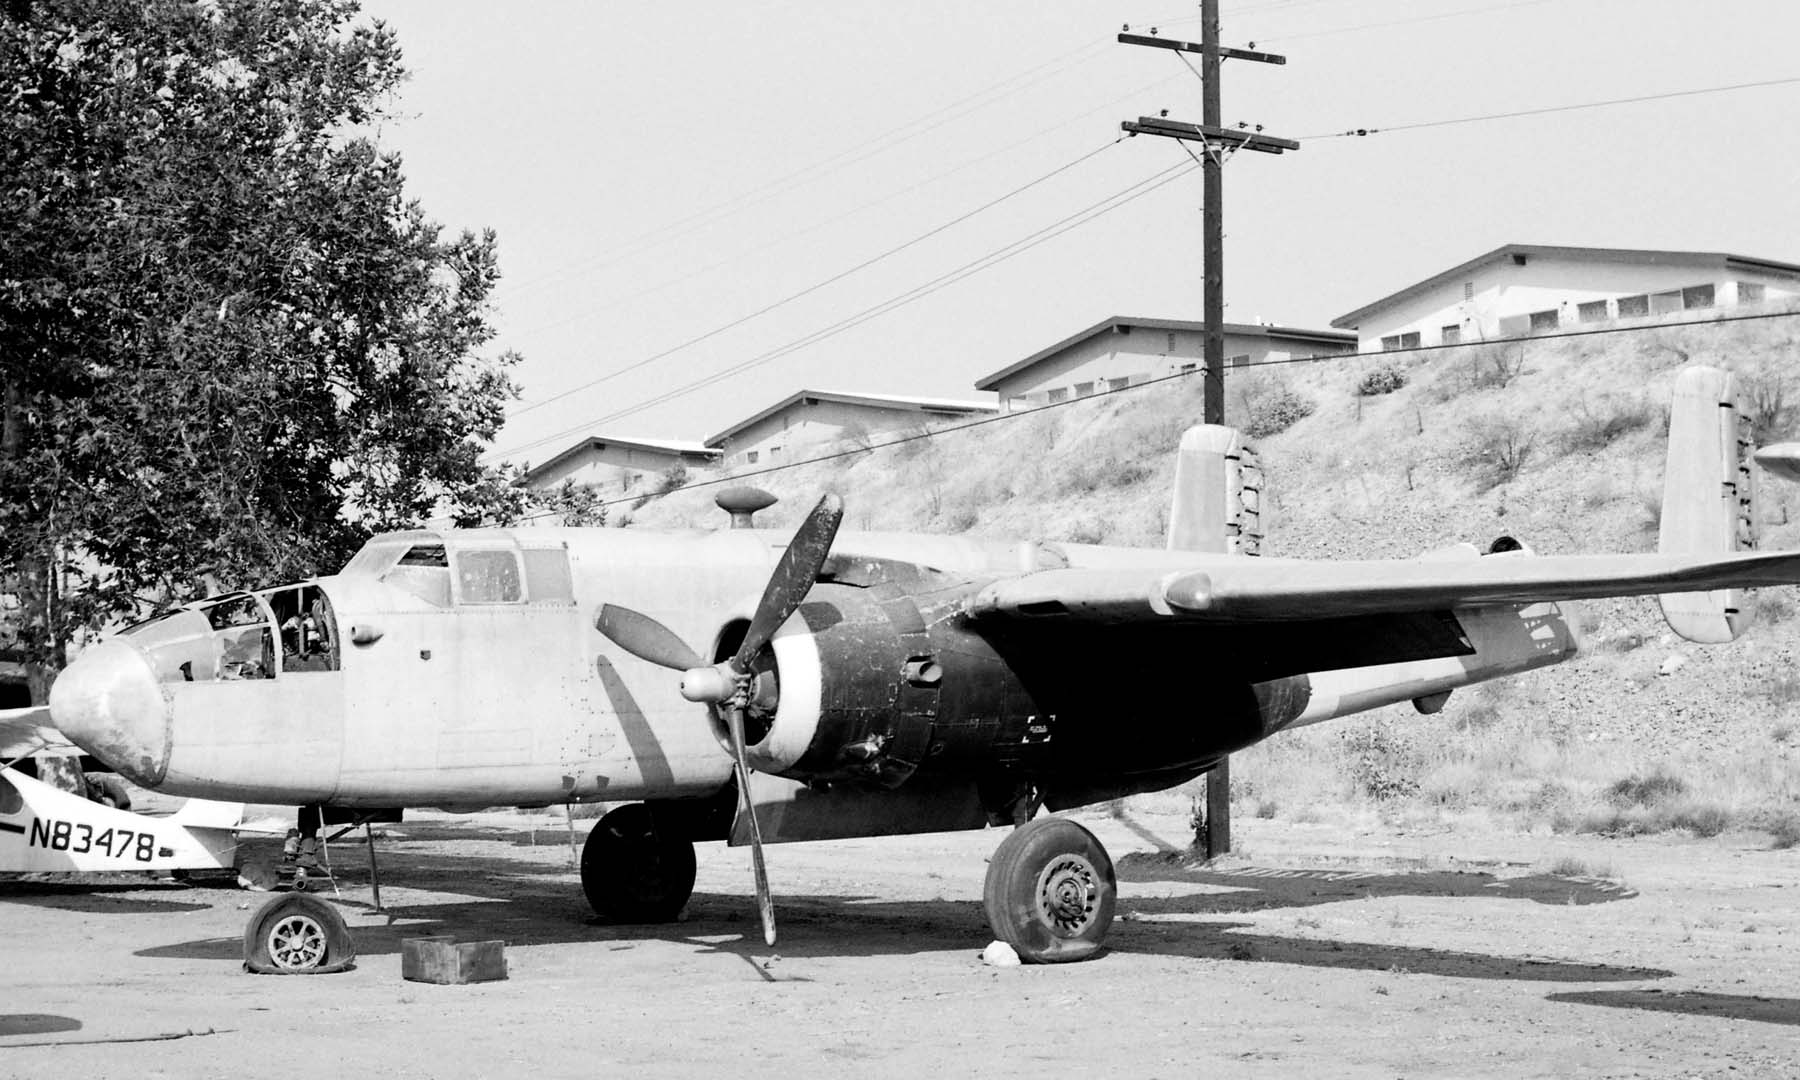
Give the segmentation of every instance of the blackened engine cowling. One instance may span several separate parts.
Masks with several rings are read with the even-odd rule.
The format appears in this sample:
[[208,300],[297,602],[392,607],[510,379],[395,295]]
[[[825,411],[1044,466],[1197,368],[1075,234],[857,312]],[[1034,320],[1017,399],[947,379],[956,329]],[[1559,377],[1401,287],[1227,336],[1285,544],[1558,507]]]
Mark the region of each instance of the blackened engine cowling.
[[952,616],[957,596],[934,591],[926,602],[906,589],[820,583],[773,640],[780,698],[768,734],[747,750],[752,767],[806,781],[855,781],[890,788],[902,783],[929,761],[933,770],[967,766],[985,757],[1002,728],[1018,725],[1031,710],[1030,700],[1009,668],[980,637],[960,627]]

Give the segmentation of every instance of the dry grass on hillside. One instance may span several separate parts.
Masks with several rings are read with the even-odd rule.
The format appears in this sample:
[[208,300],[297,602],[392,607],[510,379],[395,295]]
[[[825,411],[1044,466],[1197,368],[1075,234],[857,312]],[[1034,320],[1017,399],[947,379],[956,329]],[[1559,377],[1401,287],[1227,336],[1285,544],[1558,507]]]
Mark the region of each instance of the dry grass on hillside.
[[[1764,443],[1797,436],[1800,423],[1800,318],[1675,325],[1644,331],[1305,362],[1228,373],[1228,415],[1236,422],[1279,408],[1282,430],[1258,439],[1266,474],[1267,554],[1326,558],[1400,557],[1459,542],[1512,534],[1544,553],[1647,550],[1654,546],[1670,385],[1683,365],[1705,362],[1739,372]],[[1243,813],[1299,819],[1353,813],[1413,827],[1486,826],[1621,833],[1682,828],[1707,836],[1728,829],[1761,829],[1782,845],[1800,842],[1800,621],[1786,591],[1764,591],[1761,622],[1737,646],[1700,649],[1671,637],[1650,600],[1589,602],[1575,614],[1587,646],[1572,664],[1457,693],[1444,713],[1426,718],[1401,707],[1276,737],[1234,759],[1234,795]],[[784,500],[760,520],[791,525],[825,489],[845,496],[848,528],[1156,546],[1163,542],[1175,444],[1201,413],[1199,378],[1186,378],[1042,410],[973,428],[753,478]],[[717,525],[711,488],[663,496],[635,512],[643,525]],[[1800,547],[1795,491],[1773,480],[1761,487],[1765,546]]]

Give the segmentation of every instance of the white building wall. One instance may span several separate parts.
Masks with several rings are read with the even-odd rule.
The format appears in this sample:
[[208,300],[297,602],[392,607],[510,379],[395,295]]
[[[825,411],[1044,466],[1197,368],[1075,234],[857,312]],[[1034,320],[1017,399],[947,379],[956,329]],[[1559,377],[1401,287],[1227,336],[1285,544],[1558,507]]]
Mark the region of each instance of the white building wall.
[[860,438],[955,422],[966,418],[960,414],[892,408],[823,400],[815,404],[797,403],[730,436],[723,445],[726,461],[733,465],[782,463],[810,456],[826,447]]
[[[1204,354],[1204,334],[1198,331],[1136,326],[1127,334],[1111,332],[1089,338],[995,384],[1002,410],[1010,411],[1093,394],[1202,365]],[[1226,361],[1252,362],[1331,353],[1331,346],[1260,334],[1242,335],[1228,333],[1225,338]],[[1339,351],[1351,351],[1346,343]]]
[[684,460],[679,454],[644,449],[608,446],[601,450],[587,449],[533,478],[532,486],[541,489],[555,488],[569,479],[581,484],[593,484],[606,494],[628,494],[659,478],[663,473]]
[[1696,286],[1712,285],[1714,307],[1739,303],[1739,281],[1763,285],[1767,300],[1800,294],[1800,283],[1777,275],[1748,272],[1729,272],[1714,266],[1689,264],[1651,265],[1529,255],[1522,267],[1508,259],[1476,268],[1464,280],[1452,281],[1370,316],[1357,328],[1360,351],[1381,351],[1384,338],[1418,333],[1420,346],[1445,344],[1444,326],[1458,326],[1463,343],[1529,334],[1528,317],[1535,312],[1557,311],[1560,329],[1580,326],[1579,304],[1598,301],[1612,302],[1608,317],[1617,318],[1616,300],[1622,296],[1665,294]]

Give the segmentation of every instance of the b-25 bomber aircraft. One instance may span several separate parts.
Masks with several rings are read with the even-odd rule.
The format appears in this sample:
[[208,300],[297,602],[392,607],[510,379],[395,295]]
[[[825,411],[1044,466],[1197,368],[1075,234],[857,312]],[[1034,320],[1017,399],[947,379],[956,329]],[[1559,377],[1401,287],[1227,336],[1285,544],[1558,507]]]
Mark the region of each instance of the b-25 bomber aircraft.
[[1468,544],[1420,558],[1336,563],[1227,553],[1230,509],[1250,497],[1231,482],[1238,444],[1230,429],[1195,427],[1182,440],[1167,550],[837,531],[843,506],[828,494],[793,533],[749,526],[760,492],[721,499],[745,527],[712,531],[546,528],[416,531],[375,536],[338,574],[279,588],[214,597],[158,616],[86,649],[53,686],[54,724],[79,745],[144,787],[207,798],[356,808],[473,807],[601,801],[617,805],[590,832],[581,861],[581,884],[596,913],[621,922],[673,920],[693,889],[696,840],[751,844],[766,941],[775,940],[763,843],[1016,825],[991,858],[983,898],[994,933],[1033,963],[1085,959],[1101,947],[1115,908],[1110,857],[1090,832],[1063,816],[1034,816],[1182,784],[1264,737],[1399,701],[1432,713],[1457,688],[1561,662],[1578,647],[1563,601],[1661,593],[1670,625],[1693,640],[1730,641],[1745,625],[1739,588],[1800,582],[1800,554],[1751,552],[1749,451],[1727,373],[1699,368],[1680,377],[1673,415],[1660,553],[1541,557],[1512,542],[1485,556]]

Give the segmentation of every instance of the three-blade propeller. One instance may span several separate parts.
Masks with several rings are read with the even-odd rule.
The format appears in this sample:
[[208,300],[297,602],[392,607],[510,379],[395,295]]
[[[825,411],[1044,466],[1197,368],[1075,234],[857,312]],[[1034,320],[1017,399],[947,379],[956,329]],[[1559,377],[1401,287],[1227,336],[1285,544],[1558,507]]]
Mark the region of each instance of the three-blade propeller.
[[683,672],[681,693],[690,700],[706,702],[720,709],[728,732],[742,811],[749,823],[756,893],[766,944],[775,944],[773,901],[768,885],[759,824],[751,802],[743,717],[756,688],[751,663],[803,601],[825,561],[844,513],[841,498],[827,493],[808,515],[777,562],[736,653],[724,662],[710,666],[679,636],[651,616],[615,605],[603,605],[596,619],[596,629],[631,654],[648,662]]

